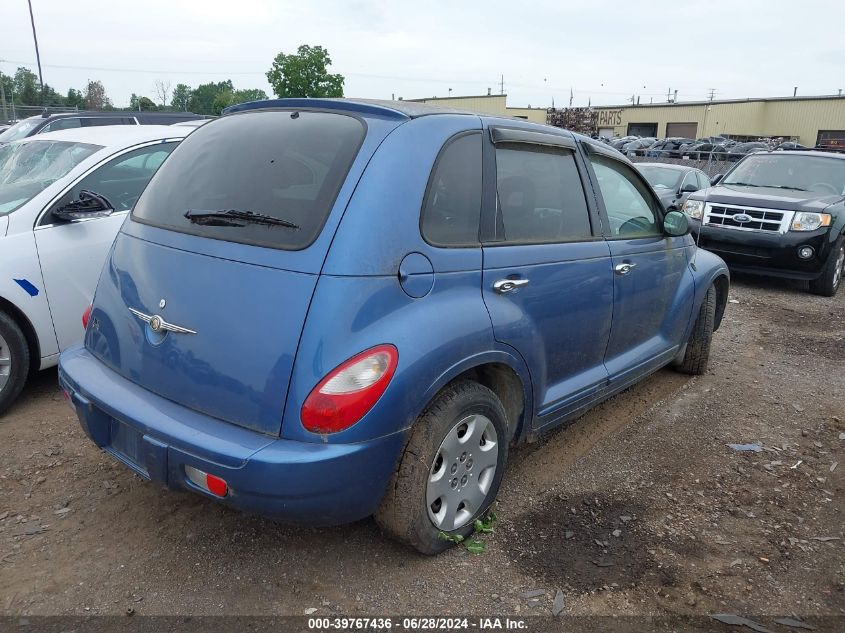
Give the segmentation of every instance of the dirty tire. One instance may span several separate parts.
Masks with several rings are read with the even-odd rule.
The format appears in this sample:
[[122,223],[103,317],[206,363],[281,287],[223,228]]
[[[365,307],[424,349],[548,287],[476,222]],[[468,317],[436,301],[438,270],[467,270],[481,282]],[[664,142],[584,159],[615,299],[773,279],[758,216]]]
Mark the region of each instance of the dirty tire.
[[[17,324],[7,313],[0,311],[0,339],[5,342],[5,346],[0,341],[0,358],[10,358],[11,362],[8,378],[0,389],[0,416],[4,413],[20,394],[28,377],[30,366],[30,358],[29,349],[24,335]],[[0,367],[1,372],[5,367]],[[0,383],[4,382],[0,378]]]
[[677,370],[683,373],[698,375],[704,374],[707,369],[715,318],[716,290],[712,284],[707,291],[703,300],[695,323],[687,343],[683,358],[676,366]]
[[835,295],[839,288],[843,277],[843,254],[845,254],[845,237],[840,236],[835,243],[829,255],[821,276],[814,280],[810,281],[809,287],[811,292],[818,295],[830,297]]
[[441,444],[451,430],[470,414],[485,415],[493,424],[497,433],[498,458],[493,481],[481,506],[468,523],[461,528],[445,533],[451,536],[459,534],[465,537],[472,533],[474,520],[486,512],[498,493],[507,458],[509,438],[506,413],[499,399],[491,390],[473,381],[462,380],[444,388],[428,406],[412,427],[409,438],[387,492],[374,518],[385,533],[398,540],[410,545],[423,554],[433,555],[451,547],[454,542],[440,538],[438,529],[429,517],[426,499],[427,486],[433,464]]

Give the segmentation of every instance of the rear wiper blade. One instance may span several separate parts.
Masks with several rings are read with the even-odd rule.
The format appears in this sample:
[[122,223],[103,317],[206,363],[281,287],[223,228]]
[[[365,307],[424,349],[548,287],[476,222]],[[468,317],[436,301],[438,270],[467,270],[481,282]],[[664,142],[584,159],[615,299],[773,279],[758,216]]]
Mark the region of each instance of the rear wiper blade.
[[210,226],[241,227],[251,224],[260,224],[270,226],[277,226],[295,229],[300,229],[299,225],[283,219],[257,212],[236,210],[209,211],[187,210],[183,216],[193,223]]

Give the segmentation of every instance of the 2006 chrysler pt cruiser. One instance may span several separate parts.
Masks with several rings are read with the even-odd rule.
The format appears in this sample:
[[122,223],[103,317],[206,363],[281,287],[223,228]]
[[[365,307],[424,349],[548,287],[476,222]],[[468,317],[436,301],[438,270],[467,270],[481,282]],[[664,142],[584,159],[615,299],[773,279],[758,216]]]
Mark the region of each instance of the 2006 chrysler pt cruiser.
[[563,422],[669,363],[693,374],[705,371],[712,333],[722,320],[729,286],[728,270],[718,256],[696,249],[682,213],[665,213],[649,186],[620,154],[588,139],[553,127],[407,103],[307,99],[266,101],[237,106],[189,135],[152,179],[115,241],[86,319],[85,343],[62,354],[59,379],[92,441],[142,476],[174,488],[186,488],[248,511],[311,524],[341,523],[373,515],[385,531],[425,553],[436,553],[450,544],[439,535],[467,534],[497,496],[510,446]]

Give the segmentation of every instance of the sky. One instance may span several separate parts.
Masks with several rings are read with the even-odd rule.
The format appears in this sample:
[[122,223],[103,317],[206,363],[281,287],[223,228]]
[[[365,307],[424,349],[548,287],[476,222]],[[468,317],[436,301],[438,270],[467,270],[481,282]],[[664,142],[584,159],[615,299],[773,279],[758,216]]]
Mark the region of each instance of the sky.
[[[528,0],[521,2],[443,0],[429,3],[380,0],[350,0],[346,2],[267,0],[32,0],[45,82],[64,94],[71,87],[83,89],[88,79],[99,79],[115,106],[126,107],[133,92],[156,100],[155,80],[190,85],[232,79],[236,88],[261,88],[273,94],[264,76],[277,52],[292,53],[301,43],[326,47],[333,61],[330,71],[345,75],[345,96],[377,98],[475,95],[500,92],[502,76],[509,106],[566,106],[572,93],[573,105],[617,105],[637,95],[642,103],[666,101],[668,90],[678,91],[678,101],[704,100],[713,88],[716,99],[791,95],[797,85],[799,95],[834,94],[845,87],[845,40],[840,36],[845,17],[844,0],[700,0],[694,3],[683,0]],[[37,70],[27,0],[3,0],[0,12],[0,71],[10,75],[21,64]]]

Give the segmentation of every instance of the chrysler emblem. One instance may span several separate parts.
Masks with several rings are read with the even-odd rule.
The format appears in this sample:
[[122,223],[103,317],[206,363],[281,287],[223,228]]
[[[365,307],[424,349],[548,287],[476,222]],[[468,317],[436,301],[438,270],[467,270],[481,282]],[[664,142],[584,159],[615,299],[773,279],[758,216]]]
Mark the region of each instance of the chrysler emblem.
[[749,215],[744,213],[740,213],[734,215],[732,219],[738,223],[746,223],[752,221],[753,218]]
[[150,318],[149,324],[151,329],[155,332],[161,331],[162,327],[162,320],[160,316],[155,315]]
[[164,332],[170,332],[186,334],[195,334],[198,332],[184,327],[169,323],[163,319],[160,315],[149,315],[129,307],[129,311],[143,322],[147,323],[152,331],[157,333]]

